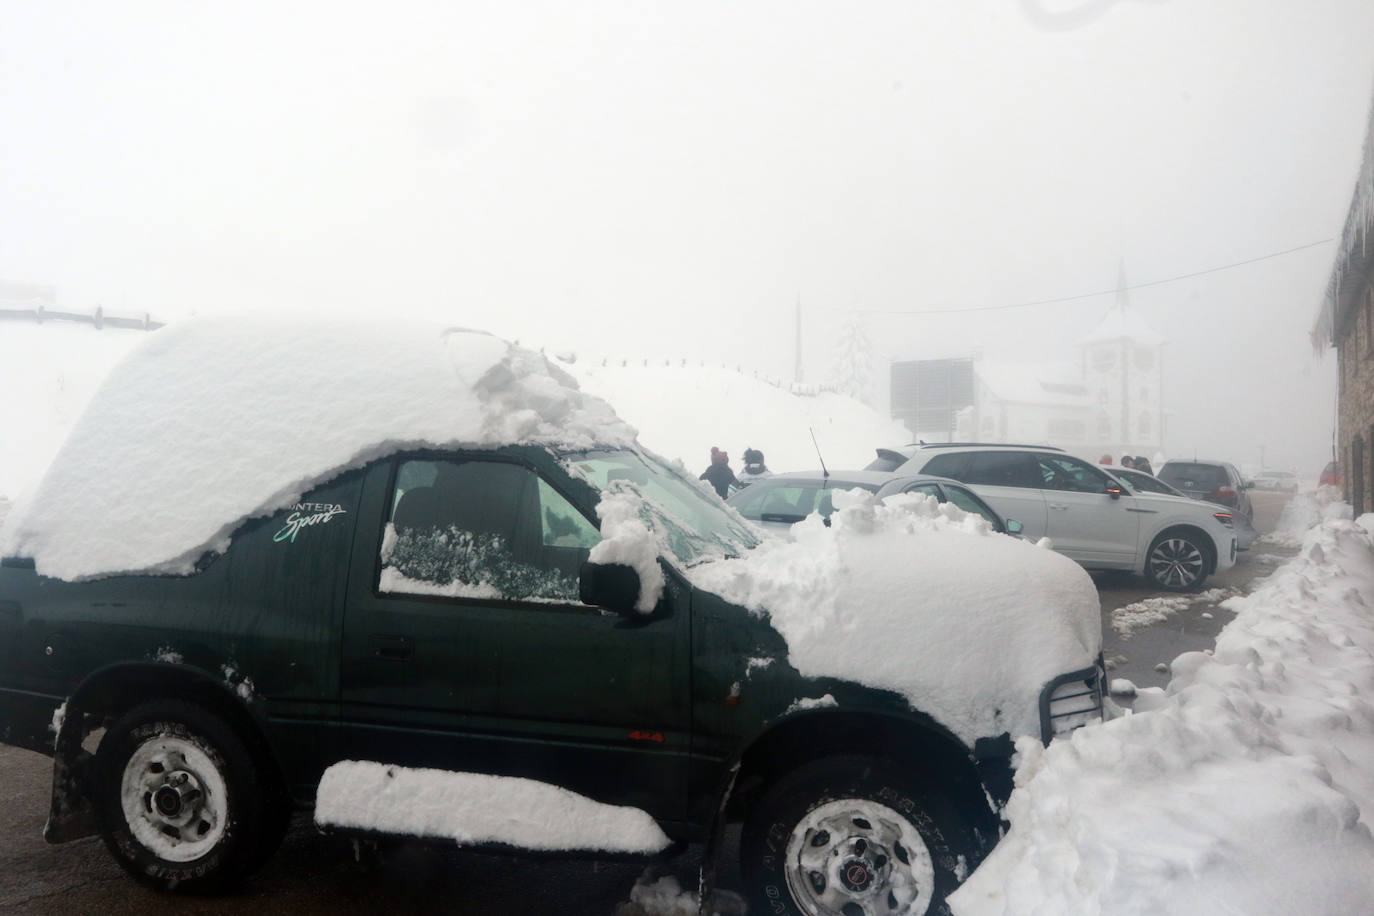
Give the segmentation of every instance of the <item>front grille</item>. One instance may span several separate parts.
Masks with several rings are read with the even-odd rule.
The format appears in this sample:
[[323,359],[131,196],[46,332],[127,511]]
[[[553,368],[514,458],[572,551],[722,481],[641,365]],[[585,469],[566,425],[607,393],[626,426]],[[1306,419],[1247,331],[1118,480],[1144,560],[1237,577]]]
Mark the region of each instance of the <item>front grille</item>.
[[1048,745],[1053,738],[1065,736],[1077,728],[1090,723],[1100,721],[1102,717],[1105,674],[1101,664],[1059,676],[1045,686],[1040,695],[1040,713],[1043,742]]

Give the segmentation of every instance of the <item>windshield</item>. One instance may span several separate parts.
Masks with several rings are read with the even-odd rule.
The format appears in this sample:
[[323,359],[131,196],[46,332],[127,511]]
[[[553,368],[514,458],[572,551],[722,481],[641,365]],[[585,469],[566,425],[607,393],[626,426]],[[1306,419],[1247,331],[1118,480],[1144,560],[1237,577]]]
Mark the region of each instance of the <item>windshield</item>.
[[758,537],[714,496],[660,461],[635,452],[618,450],[578,453],[565,456],[572,471],[600,491],[622,487],[631,489],[643,499],[642,521],[662,539],[673,556],[685,566],[724,556],[736,556],[760,543]]

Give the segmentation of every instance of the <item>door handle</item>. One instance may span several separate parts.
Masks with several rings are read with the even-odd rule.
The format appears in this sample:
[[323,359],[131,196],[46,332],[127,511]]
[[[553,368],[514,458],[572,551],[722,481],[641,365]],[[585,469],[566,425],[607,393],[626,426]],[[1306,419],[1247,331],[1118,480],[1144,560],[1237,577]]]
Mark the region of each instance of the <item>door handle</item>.
[[1061,504],[1049,503],[1049,508],[1057,510],[1065,511],[1069,508],[1067,504]]
[[405,636],[370,635],[369,640],[369,646],[374,656],[380,658],[401,661],[409,659],[413,654],[414,645],[413,640]]

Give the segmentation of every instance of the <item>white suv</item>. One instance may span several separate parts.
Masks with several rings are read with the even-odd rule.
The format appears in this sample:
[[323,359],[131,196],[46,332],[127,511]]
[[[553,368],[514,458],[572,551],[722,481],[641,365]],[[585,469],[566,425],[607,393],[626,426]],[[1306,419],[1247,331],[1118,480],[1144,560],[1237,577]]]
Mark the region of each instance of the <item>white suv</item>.
[[1055,549],[1090,569],[1117,569],[1138,572],[1162,590],[1187,591],[1199,588],[1209,575],[1234,565],[1237,547],[1231,514],[1220,507],[1182,497],[1142,492],[1133,493],[1095,465],[1052,447],[947,443],[880,449],[873,467],[952,478],[964,482],[1006,519],[1016,519],[1023,527],[1023,536],[1033,540],[1048,535]]

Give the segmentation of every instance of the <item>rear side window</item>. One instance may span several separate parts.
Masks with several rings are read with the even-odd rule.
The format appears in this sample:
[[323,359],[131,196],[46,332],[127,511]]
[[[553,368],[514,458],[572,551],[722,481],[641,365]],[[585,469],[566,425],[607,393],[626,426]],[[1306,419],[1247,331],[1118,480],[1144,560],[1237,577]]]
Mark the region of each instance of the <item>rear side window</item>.
[[1018,452],[979,452],[972,454],[970,466],[965,476],[957,478],[968,484],[1028,488],[1042,488],[1045,482],[1035,455]]
[[945,477],[953,479],[963,480],[969,464],[969,455],[965,453],[942,453],[937,455],[925,464],[920,473]]
[[1225,470],[1214,465],[1185,462],[1169,462],[1160,472],[1158,477],[1176,488],[1187,491],[1214,491],[1227,483],[1227,476]]

